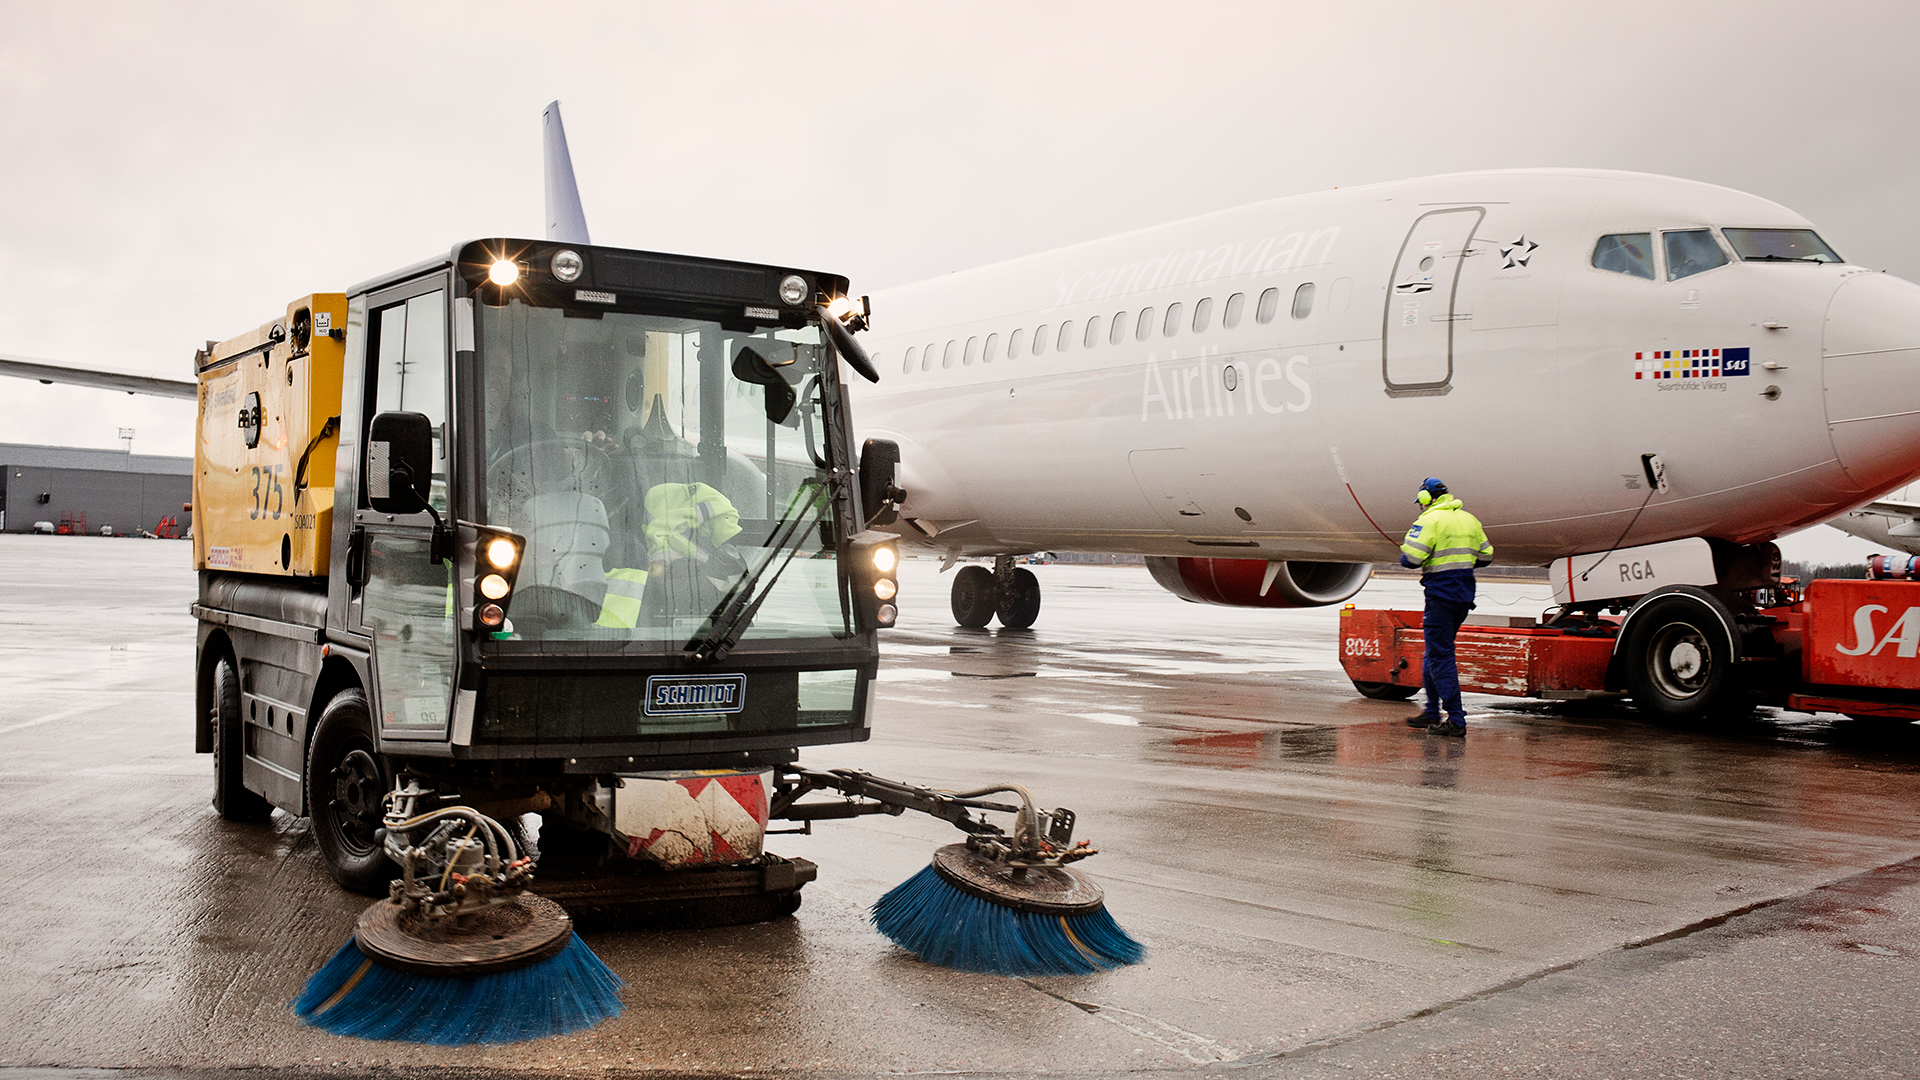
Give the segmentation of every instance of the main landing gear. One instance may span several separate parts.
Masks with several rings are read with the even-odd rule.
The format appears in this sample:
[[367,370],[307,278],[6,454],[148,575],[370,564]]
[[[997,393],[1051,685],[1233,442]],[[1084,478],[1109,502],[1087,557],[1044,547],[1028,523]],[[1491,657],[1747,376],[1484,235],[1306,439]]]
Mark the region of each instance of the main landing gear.
[[1030,570],[1016,565],[1014,556],[998,555],[991,570],[979,565],[964,566],[957,571],[951,590],[951,604],[954,617],[959,626],[983,629],[996,615],[1002,626],[1009,629],[1027,629],[1036,621],[1041,605],[1041,590],[1037,578]]

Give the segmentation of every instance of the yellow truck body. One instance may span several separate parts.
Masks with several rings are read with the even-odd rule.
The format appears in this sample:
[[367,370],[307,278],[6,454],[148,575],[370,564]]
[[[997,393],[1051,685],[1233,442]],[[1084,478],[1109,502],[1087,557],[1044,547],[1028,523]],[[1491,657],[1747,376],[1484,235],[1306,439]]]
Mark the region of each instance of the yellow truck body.
[[315,294],[292,301],[283,317],[215,345],[196,358],[199,398],[193,489],[195,569],[300,577],[326,576],[330,551],[347,308],[345,294]]

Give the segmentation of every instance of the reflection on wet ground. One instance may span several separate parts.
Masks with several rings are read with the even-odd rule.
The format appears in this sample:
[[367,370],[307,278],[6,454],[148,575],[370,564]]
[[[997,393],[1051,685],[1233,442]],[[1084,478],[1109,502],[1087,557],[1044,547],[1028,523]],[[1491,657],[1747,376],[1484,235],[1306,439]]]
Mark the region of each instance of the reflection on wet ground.
[[[192,579],[183,544],[0,537],[0,618],[21,630],[0,645],[0,827],[11,841],[7,918],[0,921],[0,1065],[452,1065],[478,1068],[762,1070],[847,1074],[931,1070],[1108,1073],[1232,1061],[1293,1069],[1288,1052],[1366,1031],[1391,1031],[1499,988],[1550,984],[1549,973],[1607,969],[1620,950],[1783,898],[1812,905],[1815,889],[1920,856],[1920,745],[1911,732],[1780,713],[1713,731],[1661,729],[1620,705],[1570,706],[1472,696],[1467,740],[1434,739],[1399,723],[1410,706],[1359,698],[1333,659],[1337,611],[1251,612],[1186,605],[1157,590],[1139,569],[1042,567],[1046,603],[1032,632],[954,629],[934,562],[905,564],[902,628],[887,635],[873,741],[807,752],[806,761],[945,786],[1012,780],[1080,813],[1080,832],[1103,850],[1084,867],[1107,889],[1109,910],[1151,949],[1147,964],[1088,978],[1011,980],[932,969],[898,952],[865,925],[864,909],[954,835],[945,824],[906,816],[827,824],[768,846],[821,865],[795,919],[705,932],[596,932],[588,941],[631,984],[626,1014],[594,1031],[524,1049],[429,1050],[335,1039],[297,1026],[283,1005],[346,934],[362,901],[336,891],[320,867],[303,820],[235,827],[211,815],[209,759],[191,754]],[[1907,946],[1860,927],[1860,913],[1798,919],[1898,953]],[[1543,601],[1543,587],[1487,584],[1482,604],[1520,612]],[[1381,581],[1357,598],[1362,605],[1416,605],[1417,584]],[[1655,992],[1659,977],[1628,966],[1619,976]],[[1855,948],[1848,957],[1906,963]]]

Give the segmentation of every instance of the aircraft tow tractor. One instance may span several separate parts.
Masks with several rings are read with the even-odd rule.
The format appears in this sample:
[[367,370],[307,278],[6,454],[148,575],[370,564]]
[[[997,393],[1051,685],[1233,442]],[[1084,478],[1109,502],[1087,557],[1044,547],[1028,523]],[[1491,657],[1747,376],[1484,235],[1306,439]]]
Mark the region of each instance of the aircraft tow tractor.
[[[1611,556],[1557,561],[1551,571],[1558,605],[1539,618],[1471,615],[1455,640],[1463,691],[1554,700],[1629,698],[1639,710],[1660,721],[1686,723],[1734,715],[1758,705],[1894,721],[1920,720],[1920,558],[1873,556],[1870,579],[1819,579],[1805,586],[1781,577],[1777,546],[1760,545],[1766,556],[1740,568],[1726,565],[1736,550],[1695,540],[1704,555],[1721,557],[1721,579],[1746,588],[1669,584],[1636,597],[1584,596],[1579,572],[1597,561],[1613,576],[1632,582],[1634,559]],[[1362,610],[1349,603],[1340,612],[1340,659],[1359,692],[1375,699],[1403,700],[1420,691],[1424,645],[1420,611]],[[1659,545],[1677,560],[1687,556],[1674,545]]]

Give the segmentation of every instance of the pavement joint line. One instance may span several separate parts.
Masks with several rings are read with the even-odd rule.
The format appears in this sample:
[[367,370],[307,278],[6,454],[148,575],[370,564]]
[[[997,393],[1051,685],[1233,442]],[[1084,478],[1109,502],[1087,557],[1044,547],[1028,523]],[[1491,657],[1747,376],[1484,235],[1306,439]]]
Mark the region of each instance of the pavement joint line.
[[1543,979],[1614,956],[1626,955],[1635,950],[1682,939],[1722,926],[1746,916],[1794,902],[1814,898],[1817,894],[1880,875],[1903,870],[1920,871],[1920,856],[1915,856],[1834,879],[1801,891],[1762,900],[1646,938],[1628,942],[1591,955],[1547,967],[1465,995],[1440,1002],[1398,1017],[1393,1017],[1255,1058],[1244,1058],[1233,1064],[1242,1067],[1285,1061],[1333,1049],[1383,1031],[1502,995]]
[[[1050,990],[1026,978],[1019,978],[1020,982],[1039,993],[1075,1007],[1085,1013],[1112,1024],[1140,1037],[1156,1043],[1196,1064],[1222,1064],[1234,1062],[1245,1056],[1245,1052],[1151,1016],[1115,1006],[1082,1001]],[[1175,1038],[1168,1038],[1116,1018],[1112,1013],[1121,1013],[1153,1025],[1174,1034]],[[1188,1046],[1198,1047],[1206,1056],[1195,1055]]]

